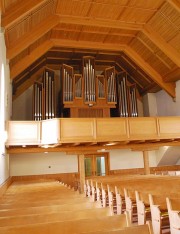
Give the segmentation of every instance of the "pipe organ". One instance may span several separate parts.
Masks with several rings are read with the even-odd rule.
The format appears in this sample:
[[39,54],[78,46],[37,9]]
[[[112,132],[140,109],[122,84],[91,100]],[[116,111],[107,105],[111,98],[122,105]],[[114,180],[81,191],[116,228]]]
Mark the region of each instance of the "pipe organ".
[[109,68],[108,67],[105,71],[105,75],[107,84],[107,99],[108,103],[116,103],[116,87],[115,80],[116,82],[115,77],[115,68],[113,67]]
[[43,82],[36,82],[34,83],[33,92],[33,119],[35,120],[50,119],[56,117],[55,114],[55,84],[54,71],[47,69],[45,69],[43,74],[42,81]]
[[63,101],[64,103],[69,102],[73,102],[73,68],[67,65],[63,64],[63,71],[62,75],[63,83]]
[[[41,82],[34,82],[33,101],[33,120],[39,120],[48,119],[58,117],[109,117],[113,116],[120,117],[138,117],[136,90],[136,84],[128,84],[127,73],[125,72],[116,73],[115,67],[109,67],[102,71],[96,71],[95,57],[85,56],[82,61],[82,66],[75,70],[72,66],[64,64],[61,65],[60,76],[57,80],[55,85],[55,71],[45,68]],[[57,104],[55,109],[56,102]]]
[[116,94],[115,68],[113,67],[108,68],[101,74],[96,74],[95,65],[95,58],[90,56],[84,56],[82,63],[82,74],[74,74],[73,68],[67,65],[63,65],[61,71],[63,82],[62,87],[63,85],[63,104],[65,110],[70,109],[70,117],[110,117],[110,108],[116,108],[117,99]]
[[96,99],[96,95],[95,78],[95,62],[93,57],[84,57],[83,60],[83,68],[84,86],[84,97],[85,103],[95,103]]
[[43,116],[42,102],[43,98],[43,84],[38,82],[35,82],[33,88],[33,114],[34,120],[42,120]]
[[119,116],[122,117],[137,117],[138,115],[137,103],[136,92],[136,86],[135,84],[131,85],[128,85],[127,82],[127,73],[124,72],[117,75],[117,86],[118,102],[118,106]]

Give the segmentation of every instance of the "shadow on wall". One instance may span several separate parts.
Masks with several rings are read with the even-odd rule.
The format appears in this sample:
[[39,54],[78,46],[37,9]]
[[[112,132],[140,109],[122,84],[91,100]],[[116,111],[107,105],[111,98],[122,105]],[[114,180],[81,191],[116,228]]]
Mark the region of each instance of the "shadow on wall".
[[157,166],[172,165],[179,165],[180,163],[180,147],[176,146],[176,147],[169,146],[169,147],[164,146],[166,147],[162,147],[159,151],[159,157],[158,155],[159,160],[157,164]]

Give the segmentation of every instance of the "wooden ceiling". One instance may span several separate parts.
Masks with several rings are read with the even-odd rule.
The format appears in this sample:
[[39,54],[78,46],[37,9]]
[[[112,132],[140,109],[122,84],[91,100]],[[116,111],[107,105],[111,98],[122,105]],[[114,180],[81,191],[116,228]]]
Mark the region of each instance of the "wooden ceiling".
[[7,56],[10,66],[10,75],[13,82],[14,94],[14,98],[17,97],[33,84],[33,82],[41,76],[44,66],[57,70],[62,63],[67,63],[77,67],[80,63],[83,55],[91,55],[95,56],[97,69],[101,70],[105,67],[115,65],[117,72],[125,70],[129,73],[129,82],[136,82],[140,94],[142,95],[148,92],[156,92],[163,88],[170,96],[175,97],[175,82],[180,79],[180,0],[63,0],[1,0],[0,10],[1,12],[1,24],[5,31],[5,36],[7,51]]

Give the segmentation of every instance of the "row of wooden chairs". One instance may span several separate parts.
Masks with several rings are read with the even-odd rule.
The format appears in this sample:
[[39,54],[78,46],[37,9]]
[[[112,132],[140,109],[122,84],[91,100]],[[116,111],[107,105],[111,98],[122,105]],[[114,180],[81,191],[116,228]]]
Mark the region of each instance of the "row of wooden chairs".
[[144,176],[135,175],[131,176],[120,176],[116,175],[114,176],[96,177],[86,180],[84,188],[85,196],[90,197],[94,201],[101,201],[103,207],[109,206],[113,208],[114,213],[121,214],[125,211],[129,213],[131,223],[136,222],[140,225],[146,224],[146,221],[151,220],[154,232],[154,234],[169,233],[176,234],[180,233],[180,191],[180,178],[177,177],[161,176],[154,175]]
[[151,229],[151,225],[147,224],[134,227],[130,225],[129,217],[127,213],[119,215],[114,215],[110,207],[102,207],[100,201],[93,202],[77,192],[76,192],[68,186],[57,181],[33,181],[31,182],[20,182],[18,183],[14,182],[0,199],[0,233],[5,234],[37,234],[41,233],[46,234],[63,234],[88,233],[111,234],[115,233],[124,234],[124,233],[128,234],[132,233],[137,234],[141,233],[144,234],[152,234]]

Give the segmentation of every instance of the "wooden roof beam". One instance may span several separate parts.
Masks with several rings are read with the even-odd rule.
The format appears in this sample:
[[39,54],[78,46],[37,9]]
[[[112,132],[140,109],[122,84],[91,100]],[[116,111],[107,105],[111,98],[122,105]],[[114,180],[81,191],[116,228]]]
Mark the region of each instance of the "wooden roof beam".
[[163,78],[165,82],[175,82],[180,79],[180,68],[179,67],[175,69],[169,73],[164,76]]
[[77,25],[92,26],[107,28],[125,29],[132,30],[136,30],[134,31],[141,30],[142,30],[144,24],[136,23],[129,23],[116,20],[112,20],[108,19],[109,20],[96,19],[89,17],[85,17],[67,16],[59,16],[59,23],[73,24]]
[[34,83],[39,76],[43,74],[44,68],[44,66],[42,66],[38,71],[31,76],[30,77],[30,78],[25,81],[20,87],[21,88],[18,88],[15,95],[13,95],[13,101],[17,98],[25,91],[34,84]]
[[142,57],[137,54],[133,49],[128,46],[126,46],[125,53],[128,56],[143,70],[153,79],[155,83],[156,83],[170,95],[170,96],[174,98],[175,96],[175,84],[173,83],[165,83],[162,76],[149,65],[146,61],[142,59]]
[[180,67],[180,53],[178,53],[178,51],[169,44],[157,33],[151,28],[152,27],[147,25],[145,26],[144,27],[143,32],[157,47],[173,61],[176,65]]
[[19,42],[18,42],[10,48],[7,49],[7,58],[10,59],[14,58],[16,56],[39,39],[48,32],[54,27],[58,24],[58,17],[54,15],[55,16],[51,16],[39,24],[35,27],[28,33],[23,36]]
[[180,11],[180,4],[179,0],[167,0],[167,2],[173,6],[179,13]]
[[[33,153],[51,152],[82,152],[86,151],[88,154],[88,150],[90,152],[100,150],[103,148],[107,149],[105,150],[118,149],[135,149],[140,151],[144,149],[153,149],[157,147],[168,146],[180,146],[180,142],[176,141],[171,141],[165,142],[161,141],[159,142],[154,142],[150,143],[143,142],[145,143],[138,144],[131,142],[130,142],[127,144],[123,144],[107,146],[98,145],[86,146],[78,145],[80,146],[71,146],[67,147],[66,145],[63,145],[59,147],[50,148],[32,147],[25,147],[25,148],[18,146],[20,147],[10,147],[6,149],[8,154],[25,153]],[[139,149],[138,147],[139,145]]]
[[9,9],[7,13],[5,11],[5,14],[2,18],[2,25],[5,29],[9,27],[13,24],[14,24],[20,20],[24,17],[31,13],[31,12],[35,10],[47,2],[49,1],[47,0],[27,0],[22,2],[24,3],[22,4],[18,4],[14,5]]
[[61,47],[73,48],[84,49],[91,49],[107,51],[120,51],[125,49],[126,45],[122,44],[121,46],[121,44],[103,43],[96,42],[84,41],[69,40],[55,39],[52,38],[51,41],[53,42],[54,46]]
[[12,80],[27,68],[38,59],[43,55],[50,49],[53,47],[53,43],[50,41],[46,41],[37,48],[34,50],[27,56],[21,60],[11,68],[10,73],[10,77]]

